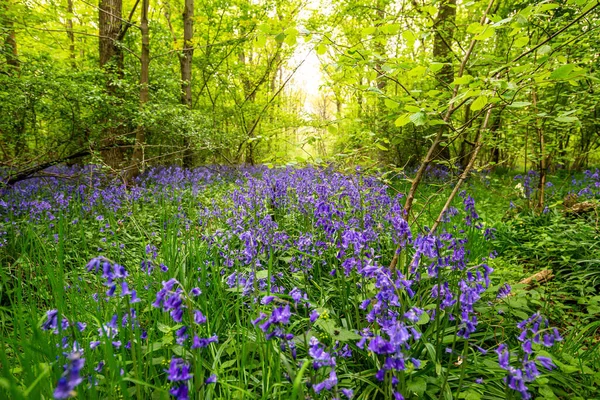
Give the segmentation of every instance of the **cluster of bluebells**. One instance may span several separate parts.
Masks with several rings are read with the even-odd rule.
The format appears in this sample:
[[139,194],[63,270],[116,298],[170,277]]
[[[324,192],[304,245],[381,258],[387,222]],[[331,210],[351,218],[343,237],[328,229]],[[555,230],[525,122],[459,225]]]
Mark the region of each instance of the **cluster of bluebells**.
[[523,399],[529,399],[532,397],[528,390],[526,383],[534,381],[541,374],[538,368],[538,364],[549,371],[556,367],[550,358],[538,355],[534,356],[534,345],[546,347],[551,347],[558,341],[562,339],[557,329],[549,326],[548,320],[537,312],[527,319],[517,324],[520,333],[517,338],[521,344],[521,350],[518,362],[518,366],[511,365],[511,354],[506,344],[500,344],[496,351],[500,367],[508,372],[504,380],[507,386],[511,389],[520,393]]
[[185,400],[189,399],[189,390],[187,382],[191,380],[193,375],[190,372],[190,365],[181,358],[173,357],[170,362],[169,368],[167,371],[167,381],[173,382],[173,386],[170,390],[170,392],[177,400]]
[[53,394],[55,399],[67,399],[76,395],[75,388],[84,381],[81,375],[81,371],[85,364],[85,360],[83,357],[83,350],[74,342],[72,351],[64,354],[67,360],[67,364],[64,367],[64,372],[58,382]]
[[[269,316],[263,312],[251,323],[256,326],[264,333],[267,340],[278,338],[281,342],[280,346],[282,351],[289,350],[294,360],[297,356],[296,349],[296,344],[294,340],[294,334],[286,330],[292,316],[292,311],[290,303],[282,301],[280,298],[272,295],[266,295],[261,300],[261,305],[268,305],[273,302],[274,306]],[[293,300],[294,309],[297,311],[299,306],[310,307],[310,303],[308,302],[307,295],[297,288],[293,288],[288,294]],[[311,323],[318,318],[318,312],[313,310],[310,317]]]
[[86,269],[89,272],[100,273],[104,282],[103,284],[108,287],[106,294],[107,297],[114,297],[118,286],[120,286],[120,296],[123,297],[129,296],[129,302],[133,304],[139,302],[140,300],[135,289],[130,289],[126,279],[129,274],[124,267],[116,263],[114,263],[102,256],[94,258],[87,264]]
[[468,226],[473,226],[478,229],[481,229],[482,227],[481,223],[474,223],[480,218],[475,208],[475,201],[472,196],[466,193],[466,191],[462,191],[459,195],[463,198],[463,202],[465,213],[466,211],[465,224]]
[[[127,225],[135,202],[170,208],[166,221],[150,221],[152,235],[141,259],[142,277],[148,285],[145,289],[157,288],[150,312],[162,315],[173,325],[174,342],[195,355],[219,339],[208,331],[207,316],[196,306],[195,297],[202,293],[199,287],[189,290],[169,275],[158,240],[169,229],[176,229],[178,251],[195,241],[194,251],[203,252],[203,261],[189,273],[216,278],[241,296],[244,305],[256,304],[261,311],[252,316],[254,325],[269,340],[273,340],[300,365],[302,357],[310,360],[315,374],[309,385],[316,396],[352,396],[353,392],[336,372],[348,369],[345,359],[353,356],[348,347],[315,338],[296,349],[300,326],[318,326],[319,313],[308,300],[308,294],[297,288],[289,289],[290,275],[300,273],[308,280],[320,277],[344,283],[353,294],[359,294],[362,301],[356,315],[362,327],[356,357],[376,358],[378,367],[374,380],[391,382],[396,400],[405,395],[400,380],[407,369],[420,368],[421,362],[414,349],[421,348],[422,334],[430,322],[446,317],[457,329],[458,335],[468,342],[477,328],[478,318],[475,308],[490,285],[492,269],[469,253],[468,235],[459,226],[472,226],[480,230],[469,232],[493,240],[493,229],[484,231],[472,197],[462,191],[463,207],[448,209],[438,232],[412,232],[405,218],[402,195],[390,195],[386,187],[376,178],[357,174],[342,174],[332,169],[247,167],[240,169],[201,169],[160,168],[150,169],[129,189],[116,184],[106,188],[95,170],[88,186],[79,183],[56,181],[59,194],[43,201],[39,190],[27,183],[17,185],[13,193],[0,203],[0,216],[15,215],[51,222],[62,212],[74,211],[76,221],[92,220],[102,234],[118,242],[121,233],[107,222],[117,220]],[[129,330],[140,328],[136,312],[137,292],[128,285],[128,270],[108,259],[108,250],[102,250],[104,255],[91,260],[86,269],[100,276],[106,289],[106,300],[128,309],[113,315],[99,327],[97,337],[89,344],[92,349],[104,343],[115,348],[130,348]],[[172,396],[181,399],[189,398],[193,380],[188,353],[171,359],[166,374]],[[236,185],[235,190],[208,201],[197,196],[223,177]],[[42,328],[59,333],[69,328],[69,322],[52,310]],[[391,271],[386,257],[394,249],[404,257],[406,263]],[[451,172],[438,167],[428,170],[431,179],[446,179]],[[507,380],[511,386],[520,387],[515,372]],[[498,298],[507,296],[511,287],[505,286],[499,291]],[[523,366],[524,376],[533,375],[532,366]],[[72,210],[75,198],[82,204],[83,210]],[[152,274],[158,264],[164,274]],[[19,209],[19,197],[28,203]],[[205,383],[214,383],[217,377],[212,375]],[[149,338],[142,330],[141,341]],[[96,366],[97,373],[104,367],[102,363]],[[542,332],[540,342],[548,341]]]
[[579,180],[573,178],[572,185],[573,183],[573,191],[577,193],[578,196],[586,198],[597,198],[600,194],[600,169],[596,168],[594,171],[590,170],[584,171],[583,179]]

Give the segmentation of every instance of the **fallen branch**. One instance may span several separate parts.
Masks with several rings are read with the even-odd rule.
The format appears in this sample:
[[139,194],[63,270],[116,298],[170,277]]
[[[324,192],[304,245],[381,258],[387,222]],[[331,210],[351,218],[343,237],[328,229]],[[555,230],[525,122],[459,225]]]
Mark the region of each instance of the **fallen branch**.
[[536,285],[534,284],[542,284],[547,282],[552,279],[555,275],[552,274],[552,270],[548,269],[539,272],[529,277],[524,279],[519,282],[521,284],[527,285],[526,289],[530,289]]

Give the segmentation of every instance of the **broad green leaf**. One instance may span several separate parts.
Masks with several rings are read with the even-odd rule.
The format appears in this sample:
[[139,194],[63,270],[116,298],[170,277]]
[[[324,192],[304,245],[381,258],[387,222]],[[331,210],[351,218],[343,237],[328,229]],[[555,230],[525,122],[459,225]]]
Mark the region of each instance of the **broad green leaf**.
[[553,400],[557,400],[558,398],[554,393],[550,386],[543,386],[539,388],[539,392],[543,399]]
[[284,43],[288,45],[289,46],[294,46],[296,43],[297,39],[297,35],[287,34],[285,38]]
[[480,33],[484,30],[484,26],[477,22],[472,22],[474,23],[469,24],[467,28],[467,32],[470,33],[476,34]]
[[417,38],[417,37],[412,31],[408,30],[405,31],[401,33],[402,37],[406,40],[408,47],[412,47]]
[[395,120],[395,126],[400,127],[404,126],[410,122],[411,121],[410,116],[411,115],[407,113],[402,115]]
[[384,101],[385,106],[390,109],[394,109],[398,108],[400,104],[399,103],[388,98],[387,97]]
[[429,66],[430,71],[434,72],[434,73],[440,70],[444,67],[444,63],[440,63],[434,62],[435,63],[431,63]]
[[580,120],[576,117],[566,116],[562,115],[564,116],[559,116],[555,118],[555,121],[560,122],[567,123],[571,123],[579,121]]
[[275,36],[275,40],[279,43],[281,43],[285,40],[286,36],[285,33],[282,32]]
[[554,9],[559,7],[559,4],[553,3],[544,3],[546,4],[542,4],[538,5],[538,12],[543,12],[549,10]]
[[421,8],[430,14],[430,16],[435,16],[438,10],[438,8],[434,6],[430,5],[428,5]]
[[430,321],[430,317],[429,313],[425,312],[423,312],[416,323],[418,325],[422,325],[426,324]]
[[495,32],[494,28],[488,25],[487,25],[482,32],[475,36],[474,39],[477,40],[484,40],[488,39],[493,36]]
[[316,51],[318,55],[322,55],[326,53],[327,49],[326,45],[322,43],[321,43],[317,46]]
[[420,126],[424,125],[426,121],[426,117],[425,113],[421,112],[419,112],[412,114],[410,117],[410,121],[414,123],[416,126]]
[[482,109],[488,104],[488,100],[487,96],[478,96],[471,104],[471,110],[473,111],[477,111]]
[[259,270],[261,271],[256,271],[255,276],[256,279],[267,279],[269,274],[269,271],[267,270]]
[[440,119],[432,119],[428,121],[428,124],[431,126],[439,125],[443,125],[447,124],[444,120]]
[[263,34],[256,36],[256,45],[259,47],[264,47],[266,44],[267,39],[266,35],[261,35]]
[[600,306],[598,305],[589,305],[587,308],[589,314],[595,315],[596,314],[600,314]]
[[420,377],[417,377],[408,382],[407,387],[408,390],[415,393],[420,397],[424,394],[427,389],[427,382],[424,378]]
[[286,35],[284,42],[289,46],[293,46],[295,45],[297,41],[298,31],[295,27],[286,28],[284,32]]
[[528,44],[529,42],[529,37],[527,36],[523,36],[516,39],[513,45],[517,48],[521,48]]
[[531,102],[521,101],[516,101],[518,102],[514,102],[508,105],[508,107],[515,108],[520,108],[528,106],[532,104]]
[[480,400],[481,398],[481,394],[475,390],[474,389],[470,389],[468,390],[460,393],[458,397],[459,399],[472,400]]
[[552,49],[552,47],[548,45],[543,45],[537,50],[537,54],[540,55],[544,55],[549,53]]
[[560,80],[565,79],[568,77],[575,67],[575,66],[571,64],[567,64],[559,67],[550,74],[550,79],[556,80]]
[[468,75],[463,75],[462,77],[456,78],[453,82],[454,85],[462,85],[470,83],[473,79],[473,77],[472,76],[467,74]]
[[367,27],[362,29],[361,33],[363,37],[371,35],[375,33],[376,31],[376,27],[370,26],[372,27]]
[[400,24],[390,24],[386,26],[387,30],[388,33],[394,35],[398,34],[398,33],[400,30]]
[[405,105],[405,110],[413,113],[422,111],[421,110],[421,108],[417,106],[411,105]]

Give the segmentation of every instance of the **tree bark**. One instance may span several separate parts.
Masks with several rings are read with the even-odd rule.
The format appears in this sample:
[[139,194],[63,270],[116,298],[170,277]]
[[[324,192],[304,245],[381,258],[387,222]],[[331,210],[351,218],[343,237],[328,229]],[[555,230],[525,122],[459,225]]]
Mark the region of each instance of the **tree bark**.
[[[194,0],[185,0],[183,16],[184,28],[184,46],[182,54],[180,58],[180,64],[182,84],[182,92],[181,103],[190,109],[192,108],[192,94],[191,87],[192,73],[193,43],[192,44],[193,34]],[[183,165],[186,169],[192,167],[193,161],[193,154],[191,148],[191,142],[189,136],[184,136],[183,144],[184,146]]]
[[108,69],[116,73],[120,79],[122,76],[124,59],[122,50],[120,46],[120,34],[122,30],[122,0],[100,0],[99,5],[99,55],[100,67]]
[[[149,101],[149,91],[148,87],[149,79],[149,65],[150,61],[149,48],[149,33],[148,18],[149,0],[142,0],[141,21],[140,27],[142,39],[141,58],[140,91],[140,105],[142,110]],[[137,176],[144,167],[144,148],[146,136],[145,126],[141,125],[137,129],[131,167],[128,176],[130,178]]]
[[[123,78],[123,67],[124,59],[123,52],[120,46],[123,28],[122,23],[122,0],[99,0],[99,59],[100,67],[104,69],[109,75],[107,80],[106,89],[109,95],[116,95],[116,86],[114,83],[114,78],[119,79]],[[121,167],[124,157],[123,150],[115,145],[122,140],[121,136],[122,130],[117,124],[106,128],[103,134],[103,144],[109,149],[101,152],[101,156],[105,164],[114,169]]]
[[67,30],[67,34],[69,39],[69,48],[71,63],[71,67],[74,71],[76,69],[75,54],[75,40],[73,28],[73,21],[72,17],[73,13],[73,0],[67,0],[67,9],[68,17],[66,21]]
[[[441,90],[445,92],[454,79],[453,56],[451,45],[454,39],[456,12],[456,0],[445,0],[442,4],[435,23],[434,45],[433,50],[433,57],[436,62],[443,63],[442,67],[436,74]],[[446,160],[450,160],[450,151],[448,146],[442,146],[440,142],[434,152],[435,158]]]
[[538,188],[538,202],[537,206],[540,211],[544,210],[545,196],[545,190],[547,166],[546,165],[545,147],[544,134],[543,127],[539,117],[537,116],[538,112],[537,102],[538,102],[536,89],[534,88],[532,92],[532,97],[533,109],[536,115],[535,120],[535,125],[538,136],[539,144],[539,175],[540,173]]
[[6,57],[6,63],[9,67],[8,74],[12,76],[13,75],[18,75],[20,72],[20,62],[18,56],[17,42],[12,19],[8,18],[4,21],[6,27],[7,33],[4,44]]

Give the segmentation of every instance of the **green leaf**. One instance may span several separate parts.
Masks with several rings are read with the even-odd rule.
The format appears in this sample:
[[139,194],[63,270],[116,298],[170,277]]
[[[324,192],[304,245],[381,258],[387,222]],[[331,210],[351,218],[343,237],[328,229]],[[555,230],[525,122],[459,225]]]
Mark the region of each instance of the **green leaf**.
[[477,111],[482,109],[488,104],[488,100],[487,96],[478,96],[471,104],[471,110],[473,111]]
[[469,24],[467,28],[467,32],[470,33],[477,34],[483,31],[484,30],[484,26],[477,22],[472,22],[474,23]]
[[405,105],[405,110],[406,110],[413,113],[422,111],[421,110],[421,108],[417,106],[411,105]]
[[361,34],[363,37],[371,35],[375,33],[376,31],[376,27],[370,26],[372,27],[367,27],[362,29]]
[[326,53],[327,52],[327,48],[325,44],[323,43],[321,43],[317,46],[316,51],[318,55],[322,55]]
[[579,121],[580,120],[576,117],[566,116],[562,115],[564,116],[559,116],[555,118],[555,121],[560,122],[567,123],[571,123]]
[[469,389],[469,390],[460,393],[458,397],[459,399],[472,400],[480,400],[481,398],[481,394],[473,389]]
[[286,36],[285,33],[282,32],[275,36],[275,40],[279,43],[281,43],[285,40]]
[[587,308],[589,314],[595,315],[596,314],[600,314],[600,306],[598,305],[589,305]]
[[494,28],[488,25],[487,24],[481,33],[477,34],[474,38],[476,40],[484,40],[488,39],[493,36],[495,32]]
[[388,148],[384,146],[378,142],[377,143],[376,141],[375,146],[378,148],[383,151],[388,151]]
[[394,109],[398,108],[400,104],[397,102],[387,98],[384,101],[385,106],[390,109]]
[[515,108],[520,108],[528,106],[532,104],[533,103],[529,102],[520,101],[518,102],[514,102],[508,105],[508,107]]
[[259,270],[261,271],[256,271],[255,275],[255,279],[267,279],[269,274],[269,271],[267,270]]
[[416,394],[420,397],[424,394],[427,388],[427,381],[423,378],[421,377],[417,377],[409,382],[408,381],[407,388],[410,392],[414,392]]
[[427,324],[430,320],[430,316],[427,312],[423,312],[416,323],[418,325],[422,325]]
[[518,48],[522,48],[523,47],[529,43],[529,37],[527,36],[523,36],[518,38],[514,41],[514,47]]
[[434,62],[429,65],[429,67],[430,71],[434,73],[439,71],[443,68],[445,64],[443,63],[438,63]]
[[298,31],[294,28],[289,28],[285,30],[286,36],[284,42],[285,43],[289,46],[293,46],[296,44]]
[[316,327],[317,326],[327,333],[332,339],[337,340],[342,342],[346,341],[355,340],[360,340],[361,336],[347,329],[339,327],[332,319],[323,319],[319,318],[315,323]]
[[565,79],[568,77],[575,67],[575,66],[571,64],[567,64],[559,67],[550,74],[550,79],[556,80],[560,80]]
[[537,50],[537,54],[539,55],[543,55],[547,54],[552,51],[552,47],[548,45],[543,45]]
[[431,126],[441,125],[445,125],[447,124],[444,120],[440,119],[432,119],[428,121],[428,124]]
[[556,396],[550,386],[543,386],[539,388],[539,392],[541,396],[542,394],[542,398],[551,400],[558,399],[558,397]]
[[166,334],[171,332],[171,327],[160,322],[158,322],[157,325],[158,330],[161,332]]
[[456,78],[453,82],[454,85],[462,85],[470,83],[473,79],[473,77],[472,76],[467,74],[468,75],[463,75],[462,77]]
[[410,122],[411,121],[410,116],[411,115],[407,113],[402,115],[395,120],[395,126],[400,127],[404,126]]
[[420,126],[424,125],[426,121],[426,117],[425,113],[421,112],[419,112],[412,114],[410,117],[410,121],[414,123],[416,126]]
[[264,47],[266,44],[267,39],[266,35],[261,35],[263,34],[256,36],[256,45],[259,47]]
[[412,47],[417,38],[417,36],[411,31],[407,30],[401,33],[402,37],[406,40],[408,47]]

